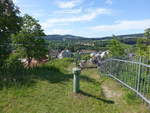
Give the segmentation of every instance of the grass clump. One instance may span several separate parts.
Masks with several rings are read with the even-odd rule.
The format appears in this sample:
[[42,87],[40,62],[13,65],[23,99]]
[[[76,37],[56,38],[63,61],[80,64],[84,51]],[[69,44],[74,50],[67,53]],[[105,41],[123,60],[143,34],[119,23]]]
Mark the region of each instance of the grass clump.
[[124,97],[124,98],[127,103],[127,104],[131,105],[135,104],[139,104],[142,103],[142,102],[136,94],[135,92],[131,91],[127,91],[125,96]]

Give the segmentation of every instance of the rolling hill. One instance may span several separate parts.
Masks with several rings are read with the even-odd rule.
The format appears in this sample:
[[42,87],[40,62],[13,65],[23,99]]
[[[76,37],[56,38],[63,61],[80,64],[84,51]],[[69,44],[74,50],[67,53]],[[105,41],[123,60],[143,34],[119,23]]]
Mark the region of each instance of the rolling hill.
[[[92,37],[90,38],[78,36],[70,35],[49,35],[45,36],[45,39],[48,40],[107,40],[112,39],[112,36],[104,37]],[[139,34],[134,34],[120,35],[117,36],[118,38],[123,39],[136,38],[140,38],[144,36],[144,34],[142,33],[137,33]]]

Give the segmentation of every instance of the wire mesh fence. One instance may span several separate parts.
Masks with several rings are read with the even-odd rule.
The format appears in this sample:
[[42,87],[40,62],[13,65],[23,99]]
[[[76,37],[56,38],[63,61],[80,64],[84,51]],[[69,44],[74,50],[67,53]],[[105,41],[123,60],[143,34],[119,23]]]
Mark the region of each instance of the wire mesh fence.
[[137,95],[141,97],[143,100],[149,104],[150,104],[150,73],[150,69],[149,60],[146,59],[141,57],[136,57],[131,61],[132,60],[127,60],[115,59],[111,58],[101,62],[100,67],[100,71],[102,75],[110,75],[108,76],[112,77],[123,84],[124,85],[132,90],[137,93]]

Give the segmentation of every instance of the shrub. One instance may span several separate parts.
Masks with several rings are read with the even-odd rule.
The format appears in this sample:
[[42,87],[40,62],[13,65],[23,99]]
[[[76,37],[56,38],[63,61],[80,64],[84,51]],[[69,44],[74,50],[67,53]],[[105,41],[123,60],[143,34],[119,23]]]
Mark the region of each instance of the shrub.
[[22,73],[24,71],[24,67],[20,60],[19,59],[20,56],[18,54],[14,53],[12,54],[11,54],[7,60],[6,60],[4,65],[2,69],[3,75],[3,76],[7,77],[6,76],[10,78],[13,78],[17,76],[19,76],[21,75],[17,73]]

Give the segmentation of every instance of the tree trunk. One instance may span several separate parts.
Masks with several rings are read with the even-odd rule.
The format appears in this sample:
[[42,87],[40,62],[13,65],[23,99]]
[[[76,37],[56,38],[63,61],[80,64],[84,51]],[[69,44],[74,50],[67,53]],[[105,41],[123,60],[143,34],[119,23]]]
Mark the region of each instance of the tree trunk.
[[32,66],[31,65],[32,58],[30,57],[28,57],[28,67]]

